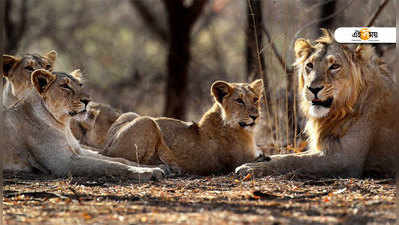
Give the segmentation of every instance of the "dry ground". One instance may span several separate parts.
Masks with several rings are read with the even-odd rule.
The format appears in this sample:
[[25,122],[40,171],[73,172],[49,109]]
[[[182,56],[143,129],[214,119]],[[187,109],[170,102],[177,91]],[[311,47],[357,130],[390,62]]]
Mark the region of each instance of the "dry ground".
[[338,224],[395,224],[395,185],[393,179],[324,179],[312,180],[285,176],[240,180],[232,175],[224,176],[172,178],[146,183],[135,183],[115,180],[78,178],[60,179],[30,175],[9,175],[5,176],[4,201],[4,212],[6,224],[202,224]]

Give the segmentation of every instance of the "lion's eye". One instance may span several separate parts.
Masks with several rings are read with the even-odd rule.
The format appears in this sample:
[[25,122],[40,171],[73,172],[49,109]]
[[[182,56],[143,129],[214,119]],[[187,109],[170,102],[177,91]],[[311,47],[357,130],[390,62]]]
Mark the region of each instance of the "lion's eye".
[[51,65],[46,65],[45,69],[48,70],[52,69],[51,68]]
[[95,115],[92,113],[89,114],[89,119],[94,119]]
[[234,100],[240,104],[244,104],[244,102],[241,98],[237,98],[239,99]]
[[306,68],[311,70],[312,68],[313,70],[313,64],[310,62],[306,64]]
[[34,70],[32,66],[27,66],[23,69],[27,69],[25,70],[32,72]]
[[338,64],[332,64],[329,69],[330,70],[335,70],[340,68],[341,66]]
[[62,88],[67,89],[72,91],[71,86],[70,88],[67,84],[63,84],[59,86]]
[[257,103],[259,99],[256,97],[252,100],[256,103],[256,101]]

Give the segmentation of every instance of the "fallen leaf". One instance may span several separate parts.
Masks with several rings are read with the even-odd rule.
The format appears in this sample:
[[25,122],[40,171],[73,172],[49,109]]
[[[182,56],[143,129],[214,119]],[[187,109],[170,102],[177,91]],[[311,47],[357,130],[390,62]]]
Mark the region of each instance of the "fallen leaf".
[[251,179],[252,178],[252,174],[250,174],[246,175],[243,179],[243,181],[247,181]]

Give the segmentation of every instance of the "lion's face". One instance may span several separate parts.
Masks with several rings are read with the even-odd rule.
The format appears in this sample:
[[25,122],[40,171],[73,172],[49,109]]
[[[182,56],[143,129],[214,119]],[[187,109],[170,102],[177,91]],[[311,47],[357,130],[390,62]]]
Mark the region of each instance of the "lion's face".
[[216,102],[220,105],[223,111],[223,118],[226,124],[232,127],[237,128],[248,129],[252,129],[256,123],[256,120],[259,116],[259,104],[263,87],[263,83],[260,79],[250,83],[230,83],[222,81],[217,81],[212,85],[211,89],[211,93],[214,97]]
[[86,144],[93,146],[98,146],[98,147],[102,146],[105,141],[105,138],[109,129],[115,120],[119,117],[120,113],[108,105],[92,102],[87,106],[87,113],[83,121],[81,121],[81,125],[86,129],[86,136],[85,138]]
[[12,89],[12,94],[18,98],[21,98],[25,90],[30,90],[32,86],[31,81],[31,74],[34,70],[41,69],[45,69],[52,72],[54,66],[57,54],[54,49],[43,56],[36,54],[27,54],[20,58],[14,56],[8,55],[3,55],[3,69],[5,78],[10,82]]
[[69,74],[61,72],[50,72],[42,69],[32,72],[32,84],[42,97],[45,104],[50,113],[59,121],[64,122],[72,117],[78,120],[83,120],[87,112],[86,108],[90,101],[90,97],[87,92],[81,81],[81,74],[79,70],[75,70]]
[[350,110],[356,100],[357,96],[362,84],[362,78],[357,70],[357,66],[355,61],[356,52],[344,45],[335,42],[331,36],[327,37],[325,36],[316,41],[316,45],[312,45],[309,41],[302,39],[298,39],[295,44],[295,49],[297,60],[296,64],[299,72],[299,90],[302,97],[302,108],[307,115],[313,118],[322,118],[331,114],[344,113],[342,109]]

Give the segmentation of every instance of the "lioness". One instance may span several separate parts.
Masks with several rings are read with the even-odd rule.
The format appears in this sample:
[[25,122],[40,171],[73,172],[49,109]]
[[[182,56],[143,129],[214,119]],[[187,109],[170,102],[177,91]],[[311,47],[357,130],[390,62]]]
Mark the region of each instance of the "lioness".
[[258,107],[263,85],[262,80],[257,80],[251,83],[231,83],[220,81],[213,83],[211,90],[211,94],[214,98],[215,103],[203,116],[198,124],[167,118],[160,118],[140,117],[130,122],[126,122],[110,134],[106,143],[104,154],[108,156],[119,157],[146,164],[156,164],[163,162],[169,167],[179,172],[202,175],[231,171],[237,166],[255,159],[260,153],[256,151],[253,130],[259,114]]
[[30,75],[33,88],[29,94],[5,111],[5,125],[6,131],[5,144],[4,165],[5,171],[22,171],[31,172],[35,170],[60,176],[70,175],[85,176],[120,176],[135,179],[147,180],[153,177],[161,178],[163,171],[158,168],[142,168],[125,165],[131,163],[127,160],[110,158],[88,150],[81,148],[72,135],[69,128],[70,119],[85,117],[86,107],[90,100],[80,80],[80,73],[76,71],[70,74],[58,72],[50,72],[39,68]]
[[3,55],[3,73],[5,78],[5,82],[3,92],[3,105],[8,107],[15,103],[17,100],[22,98],[25,94],[30,93],[31,87],[31,74],[34,70],[39,69],[45,69],[49,71],[53,70],[57,54],[56,51],[52,50],[43,56],[36,54],[27,54],[20,58],[15,56],[7,55]]
[[314,44],[304,39],[299,39],[295,41],[296,65],[298,70],[299,92],[301,99],[301,108],[308,120],[305,130],[309,137],[310,145],[310,151],[299,154],[273,155],[270,162],[254,163],[245,164],[237,168],[236,172],[242,175],[253,173],[258,176],[266,175],[274,173],[284,173],[289,172],[309,174],[317,176],[360,176],[365,173],[392,175],[396,172],[399,159],[399,96],[398,85],[393,82],[393,77],[388,71],[386,66],[376,55],[372,47],[368,45],[361,44],[355,47],[337,43],[327,30],[323,30],[324,35],[316,40]]

